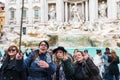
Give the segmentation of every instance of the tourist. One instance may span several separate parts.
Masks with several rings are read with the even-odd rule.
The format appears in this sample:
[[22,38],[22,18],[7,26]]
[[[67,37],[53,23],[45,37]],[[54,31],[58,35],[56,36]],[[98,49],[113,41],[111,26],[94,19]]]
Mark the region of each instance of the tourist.
[[3,59],[2,53],[0,50],[0,67],[1,69],[2,61],[2,57]]
[[99,69],[101,77],[102,77],[102,74],[103,70],[102,72],[103,68],[102,70],[103,66],[103,63],[101,58],[102,54],[102,51],[100,50],[96,50],[96,55],[94,57],[93,61],[94,63]]
[[30,50],[27,48],[24,53],[26,56],[27,57],[36,49],[32,48]]
[[104,66],[104,70],[105,70],[103,75],[103,79],[108,80],[108,68],[110,63],[108,61],[108,56],[110,56],[111,52],[110,54],[110,49],[107,47],[105,50],[105,51],[101,58],[103,60]]
[[53,51],[54,54],[55,52],[56,60],[55,62],[57,66],[56,75],[56,76],[55,80],[75,80],[73,78],[74,70],[72,64],[72,62],[70,58],[68,53],[67,52],[64,48],[65,47],[58,46],[60,47],[55,48]]
[[2,52],[0,50],[0,62],[2,58]]
[[93,57],[89,56],[91,55],[89,54],[87,49],[85,50],[84,50],[83,54],[86,55],[88,55],[91,60],[93,60]]
[[13,45],[9,47],[7,51],[6,56],[4,58],[3,65],[2,63],[1,70],[1,79],[0,80],[26,80],[26,77],[21,75],[24,74],[24,70],[23,72],[21,68],[18,67],[22,64],[17,64],[16,61],[17,63],[16,57],[15,59],[17,52],[18,54],[18,48],[14,45]]
[[76,51],[79,51],[79,49],[74,49],[74,54],[78,52]]
[[53,49],[49,49],[48,51],[52,58],[53,54]]
[[28,49],[28,48],[27,48],[24,53],[24,56],[25,54],[27,58],[29,56]]
[[[109,79],[108,80],[119,80],[119,70],[118,66],[119,62],[119,57],[117,55],[115,50],[112,50],[110,56],[108,56],[108,61],[110,64],[108,69],[109,73],[108,71],[109,75]],[[115,79],[114,78],[115,75]]]
[[101,77],[99,75],[99,69],[97,67],[89,57],[89,55],[88,54],[84,55],[82,51],[78,51],[75,55],[76,59],[76,61],[73,65],[75,70],[74,79],[75,80],[101,80]]
[[[42,40],[39,44],[39,49],[37,50],[35,50],[25,59],[23,65],[25,65],[21,67],[28,69],[27,70],[28,72],[27,76],[28,74],[27,80],[52,80],[51,76],[53,75],[56,70],[56,66],[53,62],[50,55],[47,50],[48,50],[49,46],[48,42],[43,40],[43,42]],[[16,59],[21,60],[22,59],[22,55],[17,54],[16,57]]]
[[75,56],[74,55],[78,52],[76,51],[80,51],[78,49],[74,49],[73,58],[75,63],[76,61]]

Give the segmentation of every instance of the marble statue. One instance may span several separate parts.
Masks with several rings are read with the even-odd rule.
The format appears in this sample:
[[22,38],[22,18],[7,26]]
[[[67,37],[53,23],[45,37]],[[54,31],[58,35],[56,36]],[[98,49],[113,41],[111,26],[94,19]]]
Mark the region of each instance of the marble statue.
[[99,16],[102,17],[106,17],[106,14],[107,6],[105,2],[106,1],[102,1],[100,5],[99,6]]
[[118,6],[117,9],[117,18],[120,19],[120,2],[116,5]]
[[82,14],[81,16],[78,8],[77,3],[76,3],[72,6],[71,11],[71,20],[72,18],[71,22],[72,20],[72,25],[73,29],[79,29],[82,23]]
[[74,6],[73,5],[71,9],[71,13],[73,17],[72,21],[73,19],[73,22],[79,22],[80,20],[80,16],[78,8],[76,2]]
[[55,6],[53,4],[50,9],[48,14],[49,16],[49,20],[55,20],[56,16]]

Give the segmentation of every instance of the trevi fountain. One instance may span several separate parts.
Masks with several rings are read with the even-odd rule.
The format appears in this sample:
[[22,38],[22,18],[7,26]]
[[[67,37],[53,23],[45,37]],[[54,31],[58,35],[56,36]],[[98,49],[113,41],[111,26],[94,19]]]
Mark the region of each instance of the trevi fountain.
[[[23,27],[27,28],[25,29],[23,29],[22,38],[22,42],[21,46],[24,47],[36,47],[41,40],[45,40],[49,41],[50,45],[51,46],[55,47],[56,46],[62,46],[71,48],[92,47],[108,47],[120,49],[120,1],[118,0],[88,0],[53,0],[53,2],[52,4],[52,0],[49,2],[51,0],[41,0],[47,2],[48,9],[47,14],[47,21],[43,21],[39,22],[40,21],[37,21],[33,23],[38,25],[34,26],[32,23],[32,27],[26,27],[26,22],[23,21]],[[8,45],[15,44],[19,46],[20,34],[20,27],[13,27],[14,23],[10,22],[12,23],[5,24],[10,27],[7,27],[5,26],[2,32],[2,36],[0,38],[0,47],[3,48],[7,47]],[[115,12],[109,12],[111,11],[110,9],[114,9],[116,9],[112,11],[116,11],[116,14],[113,13]],[[110,1],[115,1],[113,2],[117,5],[113,4]],[[64,13],[63,11],[64,16],[63,17],[62,12],[64,8]],[[54,2],[54,1],[58,1],[59,2]],[[112,4],[112,7],[110,6]],[[98,1],[97,3],[95,2]],[[114,7],[115,5],[115,8],[113,8]],[[43,19],[45,18],[44,16]]]

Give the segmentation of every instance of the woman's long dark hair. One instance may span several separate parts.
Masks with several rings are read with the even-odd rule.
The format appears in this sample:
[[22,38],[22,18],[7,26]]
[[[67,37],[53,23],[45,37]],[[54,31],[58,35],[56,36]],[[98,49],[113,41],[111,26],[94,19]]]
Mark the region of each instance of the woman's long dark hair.
[[111,53],[113,60],[114,61],[116,61],[118,57],[116,51],[114,50],[112,50]]

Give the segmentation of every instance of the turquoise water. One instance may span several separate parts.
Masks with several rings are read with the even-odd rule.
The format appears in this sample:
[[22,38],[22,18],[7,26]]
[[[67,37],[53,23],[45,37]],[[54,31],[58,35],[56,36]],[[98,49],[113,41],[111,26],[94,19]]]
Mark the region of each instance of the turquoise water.
[[[96,50],[98,49],[102,50],[102,54],[103,53],[105,52],[105,48],[93,47],[90,47],[86,48],[76,48],[82,51],[87,50],[88,50],[89,55],[92,57],[94,57],[96,54]],[[69,53],[73,55],[74,49],[77,49],[75,48],[65,48],[68,52]],[[120,48],[119,50],[117,49],[115,50],[117,54],[119,57],[120,59]],[[2,57],[4,55],[4,51],[5,50],[1,49],[0,50],[2,54]],[[31,51],[29,47],[27,52],[30,52]],[[25,51],[25,49],[22,49],[22,51]],[[24,58],[26,58],[26,55],[24,55]],[[120,65],[119,63],[119,67],[120,69]],[[54,49],[53,47],[52,49]]]
[[[87,50],[88,50],[89,55],[93,57],[95,56],[97,48],[98,49],[102,50],[102,54],[103,53],[105,52],[105,48],[93,47],[87,47],[89,48],[85,47],[87,48],[76,48],[82,51]],[[77,49],[75,48],[65,48],[69,53],[73,55],[74,49]],[[115,51],[116,51],[118,56],[120,57],[120,49],[116,49]],[[2,54],[3,56],[4,54],[4,50],[0,48],[0,50]],[[28,52],[30,52],[31,51],[29,47],[27,51]],[[23,53],[25,50],[26,49],[22,49]],[[54,49],[53,47],[52,49]]]

